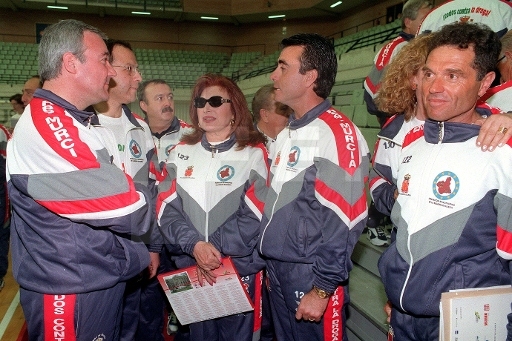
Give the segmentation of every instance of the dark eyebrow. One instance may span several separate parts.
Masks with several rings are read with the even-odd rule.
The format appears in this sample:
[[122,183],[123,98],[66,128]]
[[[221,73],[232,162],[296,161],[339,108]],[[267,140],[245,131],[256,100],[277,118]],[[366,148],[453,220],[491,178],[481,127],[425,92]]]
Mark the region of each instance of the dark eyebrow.
[[283,64],[287,66],[288,66],[288,63],[285,61],[281,59],[279,59],[278,62],[278,64]]

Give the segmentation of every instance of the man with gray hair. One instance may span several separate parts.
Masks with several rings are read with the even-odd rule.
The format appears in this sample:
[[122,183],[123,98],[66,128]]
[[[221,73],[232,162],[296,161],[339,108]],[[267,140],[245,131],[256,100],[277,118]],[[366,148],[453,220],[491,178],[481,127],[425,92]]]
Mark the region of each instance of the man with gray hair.
[[293,110],[288,106],[279,102],[275,101],[275,89],[272,83],[261,87],[256,93],[252,101],[252,110],[257,130],[264,134],[267,141],[266,143],[267,149],[270,149],[272,142],[274,142],[277,136],[285,127],[288,122],[288,118]]
[[369,113],[377,116],[381,127],[385,123],[389,115],[378,110],[374,102],[377,93],[380,86],[380,82],[386,67],[403,46],[413,39],[421,23],[433,6],[431,0],[409,0],[404,4],[402,12],[402,30],[397,37],[390,42],[383,46],[374,58],[374,64],[369,74],[365,79],[363,85],[365,90],[364,99]]
[[57,331],[60,339],[87,340],[118,340],[121,305],[126,281],[143,271],[149,264],[149,254],[145,244],[134,239],[148,231],[152,215],[148,207],[149,197],[145,188],[136,183],[113,163],[113,157],[100,132],[95,114],[84,110],[89,106],[108,99],[109,80],[117,74],[109,62],[109,54],[104,41],[107,37],[96,28],[75,20],[64,20],[47,28],[39,46],[39,71],[44,87],[36,90],[34,96],[18,123],[17,133],[8,143],[7,177],[9,194],[13,210],[11,229],[13,274],[20,286],[20,300],[27,323],[30,340],[42,340],[55,337]]

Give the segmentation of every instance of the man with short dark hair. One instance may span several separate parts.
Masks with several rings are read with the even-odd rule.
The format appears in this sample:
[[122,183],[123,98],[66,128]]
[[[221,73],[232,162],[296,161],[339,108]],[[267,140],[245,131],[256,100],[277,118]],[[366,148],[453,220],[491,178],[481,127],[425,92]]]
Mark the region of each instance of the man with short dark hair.
[[[391,327],[396,340],[426,341],[439,339],[439,306],[442,293],[453,289],[480,288],[511,284],[510,267],[512,256],[512,221],[510,213],[512,205],[512,150],[510,143],[490,153],[483,151],[475,142],[481,127],[476,123],[482,118],[475,109],[478,98],[484,94],[494,80],[494,71],[501,45],[497,35],[487,26],[463,23],[445,25],[430,41],[426,63],[423,69],[422,92],[427,118],[423,127],[412,130],[405,138],[400,157],[401,163],[398,170],[398,197],[391,214],[397,232],[395,242],[384,252],[379,261],[379,270],[388,298],[392,304]],[[497,134],[502,134],[505,128],[499,128]]]
[[[156,205],[157,188],[155,184],[156,176],[151,170],[157,161],[154,151],[154,146],[149,128],[144,120],[129,109],[127,105],[135,101],[138,87],[142,79],[136,58],[129,42],[121,40],[107,40],[106,44],[109,52],[111,65],[117,71],[117,75],[111,78],[109,89],[109,100],[94,105],[100,123],[105,129],[101,130],[106,139],[110,144],[114,158],[114,163],[136,182],[147,188],[152,195],[151,205]],[[150,233],[143,238],[150,253],[151,262],[146,272],[139,274],[127,282],[124,300],[121,327],[121,340],[137,340],[136,335],[139,327],[146,327],[152,323],[140,318],[141,305],[153,303],[140,300],[143,283],[146,277],[151,278],[155,277],[160,262],[159,255],[163,245],[163,240],[156,225],[156,217],[154,217]],[[146,330],[146,337],[150,333],[161,334],[161,326],[154,326],[153,330]]]
[[344,115],[333,108],[327,98],[335,81],[337,60],[332,43],[325,38],[316,34],[297,34],[282,41],[283,49],[280,54],[277,67],[271,75],[275,91],[275,100],[293,108],[292,119],[287,127],[278,135],[270,157],[273,161],[270,170],[272,180],[269,187],[261,190],[267,191],[257,250],[265,257],[270,287],[269,291],[276,336],[278,340],[323,340],[327,336],[346,341],[344,308],[348,302],[347,278],[352,266],[350,258],[354,247],[364,227],[367,214],[365,183],[368,176],[369,156],[368,146],[358,128]]
[[47,28],[39,46],[39,71],[45,86],[36,90],[32,99],[17,124],[16,132],[7,145],[8,192],[12,205],[11,236],[13,274],[20,286],[20,299],[27,325],[30,340],[40,340],[54,338],[56,330],[66,334],[66,339],[81,340],[115,340],[119,339],[122,302],[126,282],[146,268],[150,261],[147,247],[136,239],[148,231],[154,215],[149,205],[151,198],[146,188],[136,183],[115,164],[111,146],[106,143],[94,113],[85,109],[91,105],[109,99],[109,82],[116,72],[109,62],[109,53],[104,41],[107,37],[96,28],[76,20],[64,20]]

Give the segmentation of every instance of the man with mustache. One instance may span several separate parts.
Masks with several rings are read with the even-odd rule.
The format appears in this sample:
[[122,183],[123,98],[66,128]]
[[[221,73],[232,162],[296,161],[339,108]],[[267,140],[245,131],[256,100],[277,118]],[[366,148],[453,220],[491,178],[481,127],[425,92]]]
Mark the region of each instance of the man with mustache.
[[[136,182],[146,187],[153,196],[151,203],[153,211],[157,192],[155,184],[156,176],[150,173],[152,163],[157,162],[150,130],[145,121],[133,112],[125,105],[135,101],[138,87],[142,79],[134,52],[128,42],[117,40],[107,40],[107,47],[110,53],[111,64],[118,74],[111,79],[109,86],[109,99],[94,106],[102,128],[101,131],[111,150],[113,157],[113,162]],[[159,263],[159,256],[163,243],[159,239],[160,235],[154,219],[151,230],[143,239],[150,253],[151,262],[146,273],[138,275],[128,281],[124,299],[121,334],[121,340],[136,340],[135,336],[138,329],[145,320],[140,318],[140,309],[146,302],[141,303],[141,291],[143,287],[143,281],[145,277],[153,278],[156,274]]]
[[[182,135],[191,129],[189,125],[175,116],[174,109],[174,101],[172,89],[164,79],[153,79],[141,83],[138,89],[137,96],[139,100],[139,105],[141,109],[146,115],[146,121],[149,126],[156,149],[159,163],[165,162],[170,151],[180,140]],[[156,278],[148,281],[142,294],[144,301],[148,303],[141,306],[141,318],[151,321],[151,325],[158,326],[157,330],[161,332],[163,324],[163,320],[166,298]],[[167,333],[169,335],[176,333],[175,340],[187,340],[186,334],[179,325],[176,317],[170,309],[168,312]],[[176,269],[171,260],[172,252],[164,247],[160,256],[161,263],[157,273],[167,272]],[[147,340],[163,340],[161,333]],[[149,332],[139,328],[140,335],[150,335]],[[156,328],[151,328],[152,332]]]
[[157,150],[158,161],[163,163],[169,154],[170,149],[179,142],[181,137],[191,127],[187,123],[177,118],[174,112],[174,99],[172,89],[165,80],[159,79],[153,79],[141,83],[138,92],[138,96],[140,108],[146,115],[146,121],[150,127]]

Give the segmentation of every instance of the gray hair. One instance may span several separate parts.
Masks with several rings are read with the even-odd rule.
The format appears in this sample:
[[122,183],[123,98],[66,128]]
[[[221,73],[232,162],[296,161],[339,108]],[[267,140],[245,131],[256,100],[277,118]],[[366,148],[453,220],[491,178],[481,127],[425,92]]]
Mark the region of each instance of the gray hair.
[[402,28],[405,28],[405,19],[407,18],[411,20],[415,20],[417,17],[419,10],[428,7],[428,8],[432,8],[433,6],[432,1],[428,0],[408,0],[404,5],[402,11]]
[[94,27],[77,20],[68,19],[61,21],[46,28],[42,37],[39,47],[39,54],[38,58],[39,66],[39,73],[42,81],[53,79],[58,77],[61,71],[64,53],[70,52],[77,57],[80,62],[85,62],[83,38],[85,30],[99,35],[102,39],[106,40],[107,36],[98,29]]

